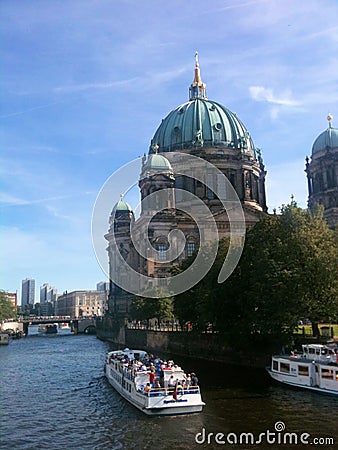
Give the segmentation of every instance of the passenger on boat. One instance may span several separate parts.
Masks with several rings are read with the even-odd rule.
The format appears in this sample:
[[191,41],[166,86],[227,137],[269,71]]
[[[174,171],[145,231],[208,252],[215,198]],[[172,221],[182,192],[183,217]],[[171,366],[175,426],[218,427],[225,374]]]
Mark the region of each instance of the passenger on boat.
[[188,388],[191,386],[191,376],[189,373],[185,378],[184,382],[184,386]]
[[150,383],[146,383],[148,384],[144,387],[144,391],[142,392],[147,393],[151,390],[151,388]]
[[176,383],[176,380],[175,380],[173,375],[171,375],[171,377],[169,379],[168,383],[168,387],[175,387]]
[[153,370],[151,370],[149,374],[149,381],[151,386],[154,387],[155,377],[155,371]]
[[198,380],[199,382],[198,378],[195,373],[192,373],[191,376],[191,385],[193,386],[197,386],[198,384]]

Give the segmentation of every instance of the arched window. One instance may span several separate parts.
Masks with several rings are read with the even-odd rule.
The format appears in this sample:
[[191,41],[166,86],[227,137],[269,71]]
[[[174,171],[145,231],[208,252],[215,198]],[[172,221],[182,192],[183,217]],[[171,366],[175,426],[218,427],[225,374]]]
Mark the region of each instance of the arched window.
[[195,242],[193,241],[188,241],[187,244],[187,257],[189,257],[193,255],[195,251],[196,245],[195,247]]
[[157,248],[158,254],[158,260],[161,261],[165,261],[167,258],[167,246],[164,244],[158,244]]

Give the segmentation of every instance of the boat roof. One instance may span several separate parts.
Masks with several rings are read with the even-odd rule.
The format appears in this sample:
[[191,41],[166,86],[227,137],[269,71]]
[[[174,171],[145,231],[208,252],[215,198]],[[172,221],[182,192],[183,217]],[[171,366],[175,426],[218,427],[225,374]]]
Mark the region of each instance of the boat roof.
[[125,348],[124,350],[117,350],[108,352],[109,355],[125,355],[129,357],[134,357],[135,353],[136,354],[140,356],[143,357],[147,355],[147,352],[143,350],[141,350]]

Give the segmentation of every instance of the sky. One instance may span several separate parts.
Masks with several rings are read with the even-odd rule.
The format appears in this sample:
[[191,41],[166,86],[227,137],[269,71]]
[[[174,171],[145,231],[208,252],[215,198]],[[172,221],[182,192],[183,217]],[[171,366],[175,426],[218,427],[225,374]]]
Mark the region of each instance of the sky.
[[[193,79],[195,50],[198,50],[202,79],[207,85],[208,98],[219,102],[238,115],[249,131],[257,147],[261,148],[267,172],[266,185],[269,212],[289,202],[292,193],[301,208],[307,206],[307,187],[304,165],[305,156],[310,156],[313,142],[328,126],[328,112],[338,119],[338,2],[333,0],[215,0],[208,2],[197,0],[150,0],[142,2],[131,0],[5,0],[1,2],[0,87],[0,157],[1,161],[0,228],[1,249],[0,288],[20,295],[21,281],[27,277],[36,279],[36,302],[39,288],[45,282],[59,290],[95,289],[98,281],[106,281],[106,276],[97,262],[91,240],[91,217],[97,195],[108,178],[123,165],[148,152],[151,139],[161,121],[170,111],[188,100],[188,89]],[[111,198],[112,207],[118,199]]]

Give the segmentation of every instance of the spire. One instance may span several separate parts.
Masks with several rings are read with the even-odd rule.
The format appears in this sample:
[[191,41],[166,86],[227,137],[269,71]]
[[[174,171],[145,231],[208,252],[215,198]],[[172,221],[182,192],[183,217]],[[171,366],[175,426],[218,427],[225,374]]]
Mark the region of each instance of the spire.
[[195,64],[194,75],[194,79],[189,89],[189,100],[193,100],[197,98],[206,99],[207,99],[206,94],[206,84],[202,82],[199,65],[198,57],[198,53],[196,50],[195,55]]
[[332,128],[332,124],[333,116],[329,113],[327,117],[327,119],[329,122],[329,128]]

